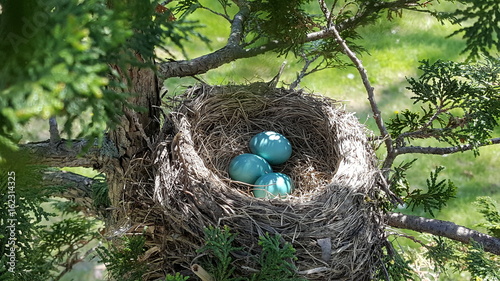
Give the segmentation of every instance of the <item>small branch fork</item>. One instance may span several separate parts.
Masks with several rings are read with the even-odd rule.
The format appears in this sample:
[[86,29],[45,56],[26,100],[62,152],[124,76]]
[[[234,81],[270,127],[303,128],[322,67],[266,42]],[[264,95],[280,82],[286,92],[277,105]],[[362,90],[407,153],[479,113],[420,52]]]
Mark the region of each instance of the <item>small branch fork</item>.
[[[393,145],[393,141],[386,128],[383,121],[381,113],[375,100],[374,93],[374,89],[371,85],[368,78],[367,72],[362,63],[357,57],[355,53],[349,48],[334,25],[329,28],[333,31],[332,32],[335,39],[345,53],[353,63],[358,71],[361,77],[366,91],[368,95],[368,99],[373,113],[374,113],[374,118],[378,128],[381,134],[381,138],[384,140],[387,150],[388,158],[393,154],[395,158],[395,153]],[[390,163],[386,160],[383,165],[383,169],[389,169],[392,165],[392,160]]]
[[289,87],[290,89],[294,89],[299,86],[300,83],[304,77],[311,74],[324,69],[328,68],[328,66],[321,66],[322,62],[318,63],[316,66],[309,70],[310,66],[321,57],[320,55],[316,55],[312,58],[308,58],[306,54],[302,53],[301,56],[302,57],[304,61],[304,65],[301,70],[297,75],[296,80],[291,83]]
[[[348,46],[333,23],[329,28],[332,32],[333,36],[344,52],[349,58],[355,66],[361,77],[366,90],[375,121],[387,148],[387,156],[383,164],[384,176],[387,177],[394,160],[398,155],[408,153],[438,154],[442,155],[461,151],[473,149],[472,145],[468,145],[444,148],[402,147],[396,149],[393,145],[393,141],[385,126],[379,109],[374,97],[374,89],[371,85],[368,78],[367,72],[362,63]],[[472,239],[484,246],[485,251],[500,255],[500,239],[455,224],[451,222],[425,218],[416,216],[405,215],[397,213],[389,213],[386,218],[389,225],[394,227],[408,229],[432,234],[445,237],[468,244]],[[500,138],[490,140],[489,144],[493,144],[500,143]],[[329,15],[327,9],[324,15]]]
[[[244,48],[249,44],[244,44],[244,23],[251,11],[247,1],[241,0],[232,0],[239,8],[239,12],[230,20],[231,24],[231,31],[226,45],[220,49],[208,54],[189,60],[166,61],[159,64],[159,75],[163,78],[190,76],[201,74],[225,64],[239,59],[253,57],[276,49],[283,46],[285,42],[280,42],[272,40],[265,44],[249,48]],[[318,0],[321,8],[327,20],[327,26],[318,31],[312,32],[306,35],[303,43],[311,42],[327,38],[331,38],[334,30],[340,31],[355,27],[362,23],[364,19],[385,9],[408,9],[412,7],[420,5],[418,0],[399,0],[380,3],[371,6],[352,17],[341,22],[335,27],[332,23],[334,20],[333,14],[328,8],[324,1]],[[337,0],[333,2],[332,9],[337,4]],[[224,14],[216,13],[225,18],[227,18]]]

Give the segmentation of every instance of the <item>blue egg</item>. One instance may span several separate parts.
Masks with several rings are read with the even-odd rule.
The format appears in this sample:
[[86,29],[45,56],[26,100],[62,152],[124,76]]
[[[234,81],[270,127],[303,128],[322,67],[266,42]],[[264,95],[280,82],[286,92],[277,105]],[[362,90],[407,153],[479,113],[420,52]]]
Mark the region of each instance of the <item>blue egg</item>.
[[270,131],[266,131],[258,134],[253,137],[250,141],[249,145],[251,152],[260,156],[267,160],[271,165],[276,165],[281,164],[288,160],[292,153],[292,148],[289,140],[282,135],[276,132]]
[[264,175],[257,179],[255,183],[256,187],[253,188],[253,193],[255,197],[260,198],[273,198],[277,196],[284,198],[288,194],[292,193],[294,189],[292,180],[287,175],[280,173],[269,173]]
[[263,158],[259,156],[254,154],[249,154],[247,153],[239,155],[232,159],[229,165],[229,174],[232,179],[238,181],[244,182],[250,184],[254,184],[257,179],[263,175],[267,173],[271,173],[272,169],[268,162]]

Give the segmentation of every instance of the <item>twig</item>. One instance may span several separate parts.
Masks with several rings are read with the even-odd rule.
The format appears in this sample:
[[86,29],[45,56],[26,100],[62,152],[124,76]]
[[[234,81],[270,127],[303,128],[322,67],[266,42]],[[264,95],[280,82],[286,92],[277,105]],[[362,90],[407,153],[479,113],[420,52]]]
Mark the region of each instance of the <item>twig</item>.
[[429,246],[427,245],[422,241],[418,239],[413,236],[407,234],[394,232],[389,232],[388,235],[392,235],[409,239],[416,243],[421,245],[422,246],[426,248],[429,248]]
[[330,28],[337,42],[341,47],[344,52],[354,64],[359,73],[361,77],[366,91],[368,95],[368,99],[373,113],[375,121],[383,139],[386,145],[387,153],[387,157],[385,162],[384,160],[383,168],[388,169],[391,167],[395,157],[396,156],[394,148],[392,139],[389,134],[384,124],[381,113],[375,100],[374,95],[374,89],[371,85],[368,78],[367,72],[362,63],[357,57],[355,53],[349,48],[334,25],[333,24]]
[[191,266],[191,270],[203,281],[215,281],[215,279],[205,270],[199,264],[195,264]]
[[306,55],[302,54],[301,56],[303,57],[305,63],[301,70],[297,75],[297,77],[295,81],[290,85],[290,89],[295,89],[300,83],[304,77],[317,71],[317,70],[319,66],[315,67],[312,71],[307,71],[311,64],[315,61],[321,56],[317,55],[311,59],[308,59]]
[[281,76],[287,63],[287,61],[284,61],[280,67],[280,68],[277,74],[267,83],[270,88],[276,88],[277,84],[278,83]]
[[49,126],[50,140],[50,144],[54,145],[58,143],[61,139],[59,132],[58,127],[57,121],[55,117],[50,117],[49,120]]
[[319,273],[324,272],[331,271],[331,268],[325,267],[317,267],[319,268],[314,268],[306,270],[296,272],[301,275],[306,275]]
[[[396,152],[397,155],[413,153],[426,154],[443,155],[450,154],[472,150],[477,148],[471,144],[466,144],[468,145],[464,145],[449,147],[430,147],[412,146],[402,147],[397,149]],[[500,138],[494,138],[481,145],[479,145],[480,147],[489,145],[500,144]]]
[[212,9],[208,7],[201,5],[200,4],[200,8],[201,8],[210,12],[225,19],[230,22],[231,22],[231,20],[227,14],[227,12],[226,10],[226,14],[223,14]]
[[82,261],[82,259],[78,257],[78,252],[77,252],[68,257],[66,261],[63,265],[60,266],[64,266],[64,270],[62,270],[58,276],[53,279],[56,281],[61,280],[64,276],[66,274],[72,270],[74,265]]

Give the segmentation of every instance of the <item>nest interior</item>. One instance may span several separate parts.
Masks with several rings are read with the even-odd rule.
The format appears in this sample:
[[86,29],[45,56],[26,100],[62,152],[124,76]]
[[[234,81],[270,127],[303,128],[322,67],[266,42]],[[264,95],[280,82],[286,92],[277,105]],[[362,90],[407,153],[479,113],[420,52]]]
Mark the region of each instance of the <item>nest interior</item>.
[[[176,98],[164,128],[164,140],[160,142],[154,155],[154,181],[129,199],[148,206],[145,212],[131,212],[130,217],[133,221],[149,226],[148,241],[151,250],[146,257],[157,273],[171,273],[187,269],[198,257],[196,250],[204,244],[203,229],[209,226],[229,226],[232,232],[238,233],[235,243],[251,253],[258,253],[258,237],[267,233],[278,233],[296,249],[298,273],[309,280],[369,280],[380,265],[381,248],[384,241],[381,213],[374,200],[380,190],[379,175],[373,151],[366,137],[367,132],[352,113],[346,112],[339,103],[324,97],[299,91],[271,88],[261,83],[240,86],[217,86],[199,85],[191,88],[183,95]],[[232,181],[227,172],[230,159],[242,153],[249,153],[248,142],[253,135],[266,130],[278,131],[289,139],[293,150],[291,158],[282,165],[274,166],[272,170],[290,175],[295,185],[295,191],[285,199],[258,199],[251,195],[250,186]],[[241,267],[241,274],[246,274],[245,270],[254,266],[250,257],[235,257],[235,264]]]

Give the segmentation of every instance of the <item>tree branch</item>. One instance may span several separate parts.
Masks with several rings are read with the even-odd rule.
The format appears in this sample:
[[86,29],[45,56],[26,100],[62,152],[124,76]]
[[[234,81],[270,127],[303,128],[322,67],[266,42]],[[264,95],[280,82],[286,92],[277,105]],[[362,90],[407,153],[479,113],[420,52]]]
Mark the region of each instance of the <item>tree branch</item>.
[[[192,76],[205,73],[210,70],[217,68],[225,64],[239,59],[253,57],[279,48],[288,44],[285,42],[271,41],[263,45],[246,49],[241,44],[243,33],[244,22],[251,11],[247,5],[242,1],[237,1],[240,10],[232,21],[230,34],[227,44],[223,47],[213,52],[190,60],[168,61],[159,64],[158,73],[162,78]],[[385,9],[394,9],[417,5],[418,0],[399,0],[397,1],[380,3],[370,6],[366,6],[364,10],[352,17],[341,22],[337,26],[337,30],[340,32],[346,29],[353,29],[360,25],[366,18],[374,15]],[[331,37],[335,28],[330,26],[322,30],[307,34],[303,43],[311,42]]]
[[55,118],[54,116],[49,118],[49,127],[50,139],[50,143],[53,145],[59,142],[61,139],[58,128],[56,117]]
[[[470,144],[466,144],[468,145],[463,145],[451,147],[431,147],[411,146],[401,147],[396,149],[396,153],[397,155],[413,153],[426,154],[443,155],[450,154],[472,150],[476,148],[476,147]],[[480,146],[485,146],[497,144],[500,144],[500,138],[494,138]]]
[[253,49],[245,50],[239,45],[242,39],[243,33],[243,24],[250,11],[248,5],[239,5],[240,10],[234,17],[231,22],[231,31],[226,45],[222,48],[211,53],[189,60],[174,61],[164,62],[159,65],[159,74],[165,78],[176,77],[191,76],[204,73],[210,70],[235,60],[254,56],[267,51],[265,48],[258,50]]
[[227,44],[227,46],[238,46],[242,39],[244,27],[244,22],[247,16],[249,15],[250,11],[248,5],[244,4],[240,5],[239,4],[240,10],[234,17],[231,24],[231,29]]
[[500,255],[500,239],[479,232],[456,224],[452,222],[444,221],[435,219],[431,219],[410,215],[406,215],[399,213],[389,213],[386,217],[388,225],[398,228],[414,230],[415,231],[428,233],[444,237],[468,244],[473,240],[477,242],[483,246],[485,251],[498,255]]
[[82,207],[86,213],[96,214],[95,208],[93,204],[92,193],[92,186],[94,183],[93,179],[70,172],[62,171],[45,171],[42,178],[44,186],[63,186],[68,187],[61,192],[55,194],[52,196],[61,197],[73,201]]
[[20,150],[26,152],[34,159],[30,159],[33,163],[55,167],[91,167],[98,170],[102,168],[107,163],[117,157],[116,147],[107,139],[104,141],[102,146],[98,146],[96,142],[89,146],[89,141],[85,140],[74,140],[70,141],[66,140],[62,140],[58,143],[54,145],[48,141],[28,143],[20,145]]
[[[385,126],[383,121],[382,116],[374,97],[374,89],[371,85],[368,78],[367,72],[362,63],[357,57],[355,53],[349,48],[333,24],[330,29],[332,30],[333,36],[344,52],[354,64],[360,75],[362,79],[363,84],[368,95],[368,99],[373,113],[375,121],[383,139],[386,145],[388,157],[394,154],[394,150],[393,143],[392,139]],[[392,162],[390,163],[384,162],[383,168],[386,169],[390,168],[392,166]]]
[[[285,45],[285,43],[276,41],[272,41],[266,44],[257,47],[244,49],[241,45],[235,44],[233,43],[237,42],[238,36],[241,35],[237,29],[232,27],[231,35],[226,45],[220,49],[208,54],[189,60],[170,61],[159,63],[159,73],[163,78],[191,76],[205,73],[212,69],[217,68],[227,63],[240,59],[253,57],[279,48]],[[312,42],[318,40],[327,38],[332,35],[332,30],[331,28],[307,34],[303,43]],[[233,20],[233,26],[238,22]]]

